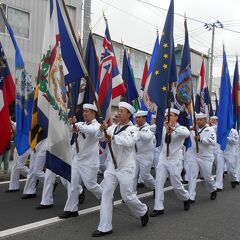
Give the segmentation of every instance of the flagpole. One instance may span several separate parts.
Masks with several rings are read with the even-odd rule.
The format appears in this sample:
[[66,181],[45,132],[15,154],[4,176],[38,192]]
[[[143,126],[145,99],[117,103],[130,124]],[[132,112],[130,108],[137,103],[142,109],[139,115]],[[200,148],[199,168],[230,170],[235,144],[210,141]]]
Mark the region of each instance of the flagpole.
[[[102,113],[97,100],[94,89],[92,83],[92,82],[88,73],[87,69],[86,68],[84,69],[85,75],[86,76],[84,76],[87,81],[88,82],[90,91],[91,91],[94,98],[94,101],[97,108],[97,110],[99,117],[100,121],[103,122],[103,118]],[[79,51],[81,55],[81,51],[77,43],[77,39],[71,22],[66,6],[65,2],[66,1],[62,0],[64,10],[71,30],[71,32],[76,43]],[[111,144],[111,141],[108,141],[108,145],[109,149],[112,159],[115,169],[117,169],[117,163],[114,155],[113,152]],[[104,132],[106,139],[108,136],[106,129],[104,129]]]
[[84,59],[84,53],[83,48],[81,42],[81,34],[79,30],[78,35],[79,38],[77,43],[79,50],[80,48],[80,53],[83,59]]
[[[70,111],[72,112],[72,116],[76,115],[74,113],[72,101],[72,96],[69,89],[69,85],[67,85],[68,92],[67,90],[68,97],[70,104]],[[77,140],[77,134],[74,132],[73,131],[73,136],[76,147],[76,152],[79,153],[79,146]],[[73,128],[76,129],[76,127],[75,122],[71,123],[73,124]]]
[[[168,106],[168,113],[167,117],[168,117],[167,123],[170,124],[170,112],[171,104],[171,100],[170,96],[172,87],[172,83],[168,83],[168,102],[167,100]],[[168,158],[169,154],[169,147],[171,140],[171,133],[169,134],[167,133],[166,137],[167,147],[167,151],[166,155]]]
[[[198,136],[198,133],[196,127],[196,120],[195,109],[194,98],[192,93],[192,100],[193,114],[194,126],[195,136]],[[196,152],[199,153],[199,148],[198,141],[194,140],[196,141]]]

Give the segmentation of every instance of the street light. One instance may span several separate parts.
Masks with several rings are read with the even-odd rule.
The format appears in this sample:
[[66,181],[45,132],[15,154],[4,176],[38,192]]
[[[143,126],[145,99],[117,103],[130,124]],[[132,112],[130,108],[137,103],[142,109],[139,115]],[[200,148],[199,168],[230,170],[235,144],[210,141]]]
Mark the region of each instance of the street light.
[[210,71],[210,75],[209,90],[211,96],[212,94],[212,87],[213,73],[212,75],[213,69],[213,63],[214,47],[214,42],[215,32],[215,28],[224,28],[223,24],[218,20],[217,21],[209,23],[205,23],[204,26],[208,31],[211,31],[212,29],[212,37],[211,50],[211,54]]

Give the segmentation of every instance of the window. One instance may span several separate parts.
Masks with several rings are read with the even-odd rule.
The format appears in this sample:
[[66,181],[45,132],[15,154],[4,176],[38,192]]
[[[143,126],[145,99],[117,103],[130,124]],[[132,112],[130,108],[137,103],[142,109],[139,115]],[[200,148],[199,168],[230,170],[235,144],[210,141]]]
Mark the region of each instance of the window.
[[[5,33],[5,24],[1,13],[0,16],[0,31],[1,33]],[[6,16],[6,5],[4,4],[2,4],[3,11],[5,14]]]
[[7,10],[7,15],[8,21],[13,30],[14,34],[17,36],[25,38],[29,38],[30,20],[30,15],[28,12],[22,11],[21,10],[10,7],[8,7]]

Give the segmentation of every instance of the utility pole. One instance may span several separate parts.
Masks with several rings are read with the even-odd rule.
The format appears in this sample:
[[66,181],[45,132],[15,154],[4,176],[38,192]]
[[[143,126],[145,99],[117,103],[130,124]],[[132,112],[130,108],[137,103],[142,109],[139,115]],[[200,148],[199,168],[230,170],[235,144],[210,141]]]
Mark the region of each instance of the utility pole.
[[212,89],[213,73],[213,67],[214,51],[214,46],[215,32],[215,28],[223,28],[223,24],[218,20],[215,22],[209,23],[205,23],[205,25],[204,25],[207,30],[208,28],[208,31],[212,31],[212,37],[211,50],[211,54],[210,59],[211,57],[210,65],[210,69],[209,84],[209,88],[210,98],[212,94]]

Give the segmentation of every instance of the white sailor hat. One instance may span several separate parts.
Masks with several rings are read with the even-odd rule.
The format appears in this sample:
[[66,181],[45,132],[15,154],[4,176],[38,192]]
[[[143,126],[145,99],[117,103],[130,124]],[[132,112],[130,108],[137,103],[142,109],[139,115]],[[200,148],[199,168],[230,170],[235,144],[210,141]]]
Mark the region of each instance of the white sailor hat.
[[95,105],[93,104],[87,104],[89,103],[83,105],[83,109],[89,109],[94,111],[97,112],[97,109]]
[[156,114],[152,114],[151,117],[152,119],[156,119]]
[[196,113],[195,115],[197,120],[198,119],[206,118],[208,116],[204,113]]
[[212,116],[211,115],[210,120],[217,120],[218,118],[218,116]]
[[131,114],[134,114],[136,110],[135,109],[133,106],[126,102],[120,102],[119,105],[119,107],[123,107],[128,110]]
[[[179,110],[174,108],[170,108],[170,112],[172,113],[176,113],[174,114],[179,115],[180,113],[180,111]],[[168,107],[165,111],[165,116],[167,116],[168,112]]]
[[140,111],[137,111],[134,115],[134,117],[138,117],[147,116],[148,115],[148,111],[138,110]]

